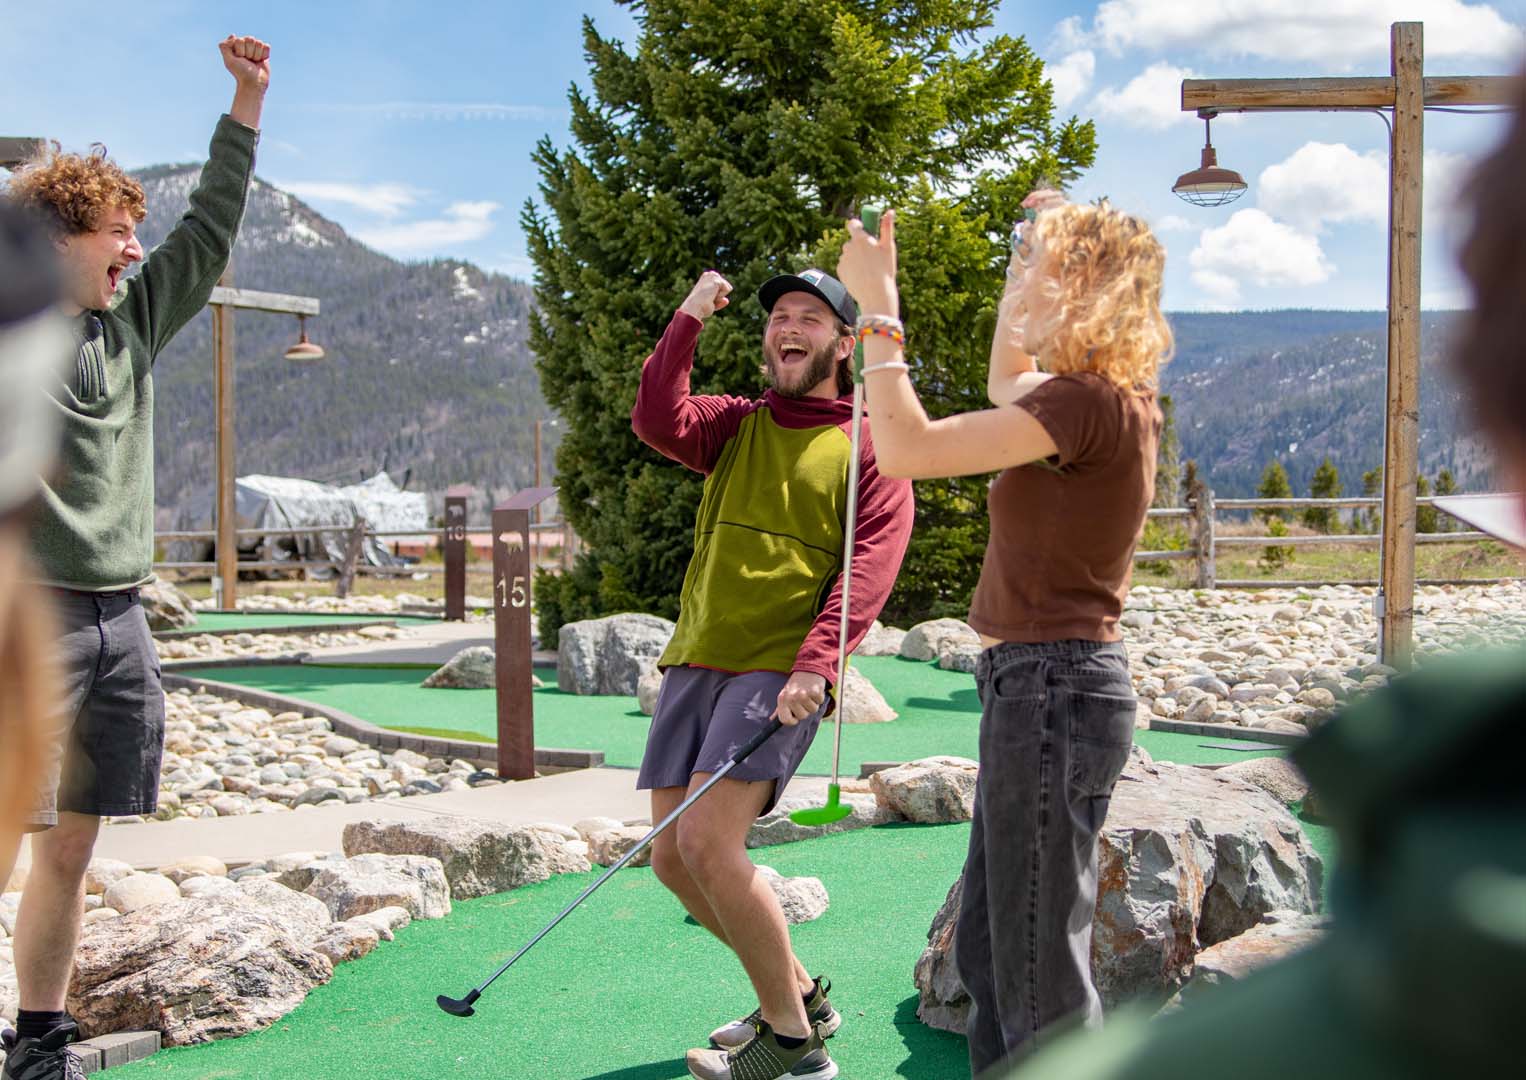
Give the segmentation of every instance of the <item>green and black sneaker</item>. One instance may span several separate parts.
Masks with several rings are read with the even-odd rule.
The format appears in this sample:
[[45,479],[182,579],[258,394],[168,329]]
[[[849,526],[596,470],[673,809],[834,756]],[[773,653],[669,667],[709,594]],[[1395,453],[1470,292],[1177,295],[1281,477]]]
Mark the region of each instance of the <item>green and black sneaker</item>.
[[[831,988],[831,981],[824,976],[814,979],[812,994],[804,1001],[808,1022],[820,1031],[822,1038],[831,1038],[843,1023],[841,1016],[830,1003],[827,996]],[[759,1029],[763,1024],[761,1009],[757,1009],[746,1017],[729,1023],[718,1028],[709,1035],[710,1047],[721,1050],[729,1050],[737,1048],[756,1037]]]
[[697,1080],[834,1080],[839,1070],[826,1051],[821,1030],[814,1026],[801,1045],[793,1048],[783,1047],[767,1023],[760,1021],[754,1037],[739,1047],[730,1050],[694,1049],[688,1052],[686,1060],[690,1076]]

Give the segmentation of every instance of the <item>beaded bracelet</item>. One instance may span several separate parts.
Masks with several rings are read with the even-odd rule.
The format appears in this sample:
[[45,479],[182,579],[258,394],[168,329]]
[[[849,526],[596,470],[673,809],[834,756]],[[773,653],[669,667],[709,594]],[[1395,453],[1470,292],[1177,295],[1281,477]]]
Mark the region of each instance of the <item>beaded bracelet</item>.
[[880,315],[866,315],[859,318],[855,327],[857,339],[864,342],[869,336],[883,336],[889,338],[898,345],[904,345],[904,325],[900,320],[890,316]]

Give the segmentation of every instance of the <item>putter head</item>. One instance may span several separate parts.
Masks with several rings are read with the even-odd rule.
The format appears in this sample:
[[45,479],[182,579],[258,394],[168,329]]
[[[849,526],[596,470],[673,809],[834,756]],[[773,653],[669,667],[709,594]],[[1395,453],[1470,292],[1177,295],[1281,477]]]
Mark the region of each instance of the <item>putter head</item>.
[[443,1011],[459,1017],[468,1017],[474,1015],[473,1003],[480,996],[478,991],[474,989],[463,999],[455,999],[445,995],[437,995],[437,1004]]
[[852,813],[852,807],[842,804],[840,800],[840,787],[836,783],[829,785],[827,803],[824,807],[798,810],[790,814],[791,822],[806,826],[822,826],[844,819]]

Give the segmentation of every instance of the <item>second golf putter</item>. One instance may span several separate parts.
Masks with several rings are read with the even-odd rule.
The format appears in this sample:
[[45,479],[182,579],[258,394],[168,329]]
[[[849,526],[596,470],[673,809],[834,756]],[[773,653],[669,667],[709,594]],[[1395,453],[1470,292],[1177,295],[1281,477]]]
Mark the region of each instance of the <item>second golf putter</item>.
[[[856,345],[853,356],[853,398],[850,428],[850,456],[843,556],[841,609],[838,658],[837,707],[834,712],[834,734],[831,778],[826,806],[796,811],[789,816],[794,823],[810,826],[829,824],[849,816],[853,809],[841,803],[839,779],[841,738],[847,674],[851,579],[856,526],[864,388],[864,346],[861,339]],[[865,205],[859,216],[865,228],[871,235],[877,235],[880,207]]]

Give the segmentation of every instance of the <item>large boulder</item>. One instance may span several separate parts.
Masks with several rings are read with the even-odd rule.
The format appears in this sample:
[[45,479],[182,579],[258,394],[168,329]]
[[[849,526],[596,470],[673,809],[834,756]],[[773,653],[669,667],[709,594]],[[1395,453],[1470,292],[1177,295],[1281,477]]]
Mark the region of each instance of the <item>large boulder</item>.
[[921,661],[937,660],[945,644],[964,643],[980,646],[979,634],[961,620],[950,618],[941,618],[917,624],[908,631],[901,646],[900,654],[903,658]]
[[425,856],[439,860],[454,899],[468,899],[502,892],[547,879],[555,873],[589,869],[586,856],[579,863],[562,852],[565,843],[541,829],[445,815],[426,821],[400,821],[374,820],[349,823],[342,832],[345,856],[373,853]]
[[[1239,935],[1276,910],[1311,914],[1319,908],[1324,866],[1295,819],[1281,803],[1257,787],[1218,772],[1151,761],[1137,746],[1116,788],[1100,840],[1098,902],[1093,924],[1092,971],[1100,994],[1107,1007],[1138,996],[1166,997],[1181,987],[1201,950]],[[934,922],[928,948],[915,969],[921,997],[918,1013],[935,1026],[961,1031],[969,1003],[958,983],[949,951],[960,891],[955,888]]]
[[185,593],[172,584],[161,579],[157,579],[139,588],[141,603],[151,631],[176,630],[194,625],[197,619],[191,598]]
[[276,914],[267,913],[243,899],[221,896],[160,904],[84,926],[66,1006],[87,1037],[123,1030],[158,1030],[166,1047],[242,1035],[266,1027],[298,1006],[312,988],[328,981],[333,972],[330,960],[300,942]]
[[663,674],[655,665],[642,674],[638,682],[636,695],[638,700],[638,706],[642,712],[648,716],[654,715],[656,706],[662,683]]
[[1170,1011],[1191,1004],[1205,993],[1224,985],[1242,980],[1262,968],[1315,944],[1327,933],[1328,920],[1325,916],[1296,912],[1272,912],[1260,924],[1236,936],[1198,952],[1190,979],[1165,1007]]
[[895,812],[884,806],[871,794],[842,792],[840,796],[840,803],[851,808],[850,815],[840,820],[823,826],[806,826],[794,822],[789,815],[798,810],[820,807],[822,801],[800,796],[784,795],[770,813],[760,818],[750,827],[746,840],[747,848],[755,848],[807,839],[902,820]]
[[907,631],[892,627],[886,627],[877,620],[853,652],[857,656],[899,656]]
[[242,902],[270,916],[300,943],[310,948],[328,930],[333,921],[330,911],[321,900],[290,889],[268,878],[249,878],[236,883]]
[[676,624],[656,616],[637,613],[626,613],[607,617],[564,624],[560,631],[558,645],[558,685],[561,691],[578,694],[635,695],[641,675],[653,667],[672,635]]
[[841,700],[839,706],[843,723],[881,723],[895,720],[898,715],[868,678],[854,666],[849,665],[841,690]]
[[496,653],[492,646],[472,646],[459,651],[445,664],[433,672],[422,681],[421,686],[427,688],[483,689],[496,687]]
[[1262,789],[1286,806],[1301,802],[1309,793],[1309,783],[1288,758],[1280,756],[1271,756],[1238,762],[1225,766],[1217,772],[1224,776],[1232,776]]
[[386,907],[397,906],[406,909],[412,918],[430,919],[444,917],[451,912],[450,889],[439,859],[414,855],[362,854],[346,860],[343,865],[322,869],[306,889],[306,894],[323,901],[335,921],[341,921]]
[[822,882],[816,877],[785,877],[771,867],[760,865],[756,868],[778,900],[786,921],[791,926],[815,920],[825,913],[829,905],[828,893]]
[[950,756],[935,756],[877,771],[870,778],[870,786],[880,804],[907,820],[923,823],[946,823],[970,820],[973,815],[978,764],[972,760]]

